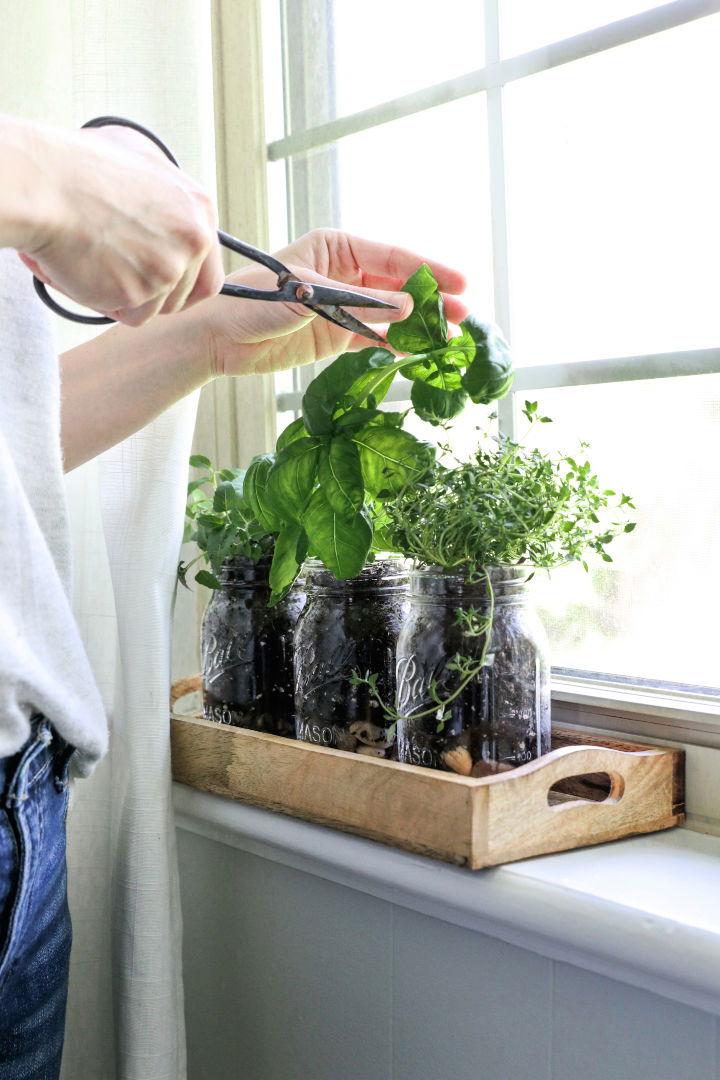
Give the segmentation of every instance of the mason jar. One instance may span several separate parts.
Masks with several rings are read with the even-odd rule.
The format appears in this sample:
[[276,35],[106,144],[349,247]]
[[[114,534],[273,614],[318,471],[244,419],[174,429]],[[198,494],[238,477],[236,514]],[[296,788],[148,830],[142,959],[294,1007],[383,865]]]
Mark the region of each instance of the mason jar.
[[[338,580],[318,562],[306,563],[307,604],[296,628],[295,651],[295,691],[297,738],[319,745],[381,757],[390,756],[393,740],[380,702],[393,706],[396,689],[396,643],[407,609],[408,574],[403,559],[385,559],[367,564],[356,578]],[[353,685],[353,673],[376,676],[374,694],[366,684]]]
[[[550,750],[550,675],[547,634],[527,595],[528,568],[500,565],[475,574],[435,567],[415,570],[411,576],[410,613],[398,641],[397,673],[398,685],[398,755],[401,762],[478,777],[518,766]],[[480,665],[487,638],[487,620],[493,608],[492,627],[484,664]]]
[[295,738],[295,722],[293,676],[293,658],[295,625],[305,603],[304,584],[300,579],[285,599],[272,608],[267,606],[271,591],[268,578],[271,559],[266,558],[255,562],[243,555],[225,559],[219,575],[220,589],[213,593],[203,618],[201,638],[204,717],[208,720]]

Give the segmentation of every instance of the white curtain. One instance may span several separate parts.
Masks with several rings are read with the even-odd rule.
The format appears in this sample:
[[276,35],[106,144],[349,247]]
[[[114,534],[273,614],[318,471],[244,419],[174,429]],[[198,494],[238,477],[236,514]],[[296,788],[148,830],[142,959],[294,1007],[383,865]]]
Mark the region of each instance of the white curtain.
[[[75,553],[74,600],[78,617],[111,718],[111,752],[90,779],[74,785],[69,820],[70,901],[75,926],[63,1080],[180,1080],[186,1075],[180,949],[181,927],[171,806],[167,700],[170,665],[170,618],[189,453],[196,406],[194,397],[178,405],[134,437],[69,476],[68,489]],[[139,119],[163,136],[186,169],[211,188],[214,184],[210,23],[210,0],[0,0],[3,31],[0,43],[0,111],[72,126],[98,114],[112,113]],[[76,330],[59,326],[62,348],[79,339]]]

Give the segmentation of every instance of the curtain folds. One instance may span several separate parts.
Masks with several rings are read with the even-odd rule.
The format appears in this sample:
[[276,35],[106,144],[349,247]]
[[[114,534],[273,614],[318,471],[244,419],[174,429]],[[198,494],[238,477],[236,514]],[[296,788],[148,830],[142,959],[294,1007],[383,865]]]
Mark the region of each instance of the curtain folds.
[[[183,1080],[185,1073],[178,890],[171,805],[167,699],[170,667],[170,623],[175,571],[180,543],[188,459],[197,402],[195,396],[177,405],[143,431],[67,478],[75,554],[74,604],[111,720],[111,751],[92,777],[74,785],[69,822],[70,903],[75,926],[63,1080]],[[214,167],[210,0],[64,0],[1,0],[0,111],[66,126],[77,126],[93,115],[113,113],[138,119],[161,133],[186,170],[214,190]],[[79,330],[60,325],[62,347],[80,341]]]

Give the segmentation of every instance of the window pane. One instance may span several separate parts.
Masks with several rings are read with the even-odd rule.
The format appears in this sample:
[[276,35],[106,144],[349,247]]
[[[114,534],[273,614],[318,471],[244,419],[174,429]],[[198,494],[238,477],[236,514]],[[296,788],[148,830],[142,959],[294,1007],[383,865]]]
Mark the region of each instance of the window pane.
[[336,108],[338,116],[346,115],[381,102],[454,77],[484,66],[484,26],[483,3],[478,0],[444,0],[441,6],[434,0],[363,0],[362,4],[349,3],[345,0],[335,0],[332,11],[333,59],[333,75],[336,86]]
[[717,346],[718,342],[717,297],[717,252],[720,245],[720,144],[717,138],[717,103],[720,98],[720,15],[711,17],[512,84],[506,88],[508,195],[513,350],[518,363],[532,364]]
[[[448,432],[421,420],[414,411],[410,411],[403,427],[419,438],[432,443],[438,446],[436,458],[449,467],[469,458],[485,434],[497,436],[496,406],[481,406],[469,401],[462,413],[452,421],[452,427]],[[411,401],[386,403],[381,407],[401,411],[411,409]]]
[[280,8],[278,0],[262,0],[262,21],[263,71],[265,116],[265,132],[267,141],[278,139],[285,135],[283,87],[281,30],[280,15]]
[[554,0],[502,0],[500,9],[502,48],[504,56],[513,56],[629,16],[656,6],[645,0]]
[[270,251],[276,251],[287,244],[288,240],[286,165],[285,161],[268,162],[267,171],[268,214],[268,243]]
[[[343,139],[336,146],[339,209],[336,221],[321,218],[318,211],[308,220],[308,227],[335,225],[357,235],[400,245],[461,270],[468,278],[467,304],[481,318],[490,318],[492,291],[489,205],[487,171],[485,98],[476,96]],[[306,171],[317,155],[307,154],[294,159],[293,167]],[[330,187],[331,175],[327,168],[323,175],[315,175],[314,185]]]
[[633,496],[637,529],[610,544],[613,564],[591,560],[588,575],[577,565],[554,570],[550,582],[543,571],[536,576],[536,593],[551,637],[553,665],[657,680],[720,687],[716,621],[720,610],[720,374],[537,392],[541,411],[553,418],[555,423],[536,427],[533,441],[547,449],[573,453],[581,439],[591,443],[587,455],[603,486]]

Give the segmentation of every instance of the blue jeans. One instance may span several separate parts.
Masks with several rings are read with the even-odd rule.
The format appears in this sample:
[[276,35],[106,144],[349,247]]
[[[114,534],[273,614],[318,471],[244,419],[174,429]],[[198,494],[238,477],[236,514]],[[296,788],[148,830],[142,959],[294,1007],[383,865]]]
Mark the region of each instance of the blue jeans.
[[13,757],[0,759],[0,1080],[58,1080],[63,1043],[71,932],[67,898],[65,832],[68,792],[68,762],[73,749],[58,737],[44,717],[33,718],[32,735],[25,747]]

